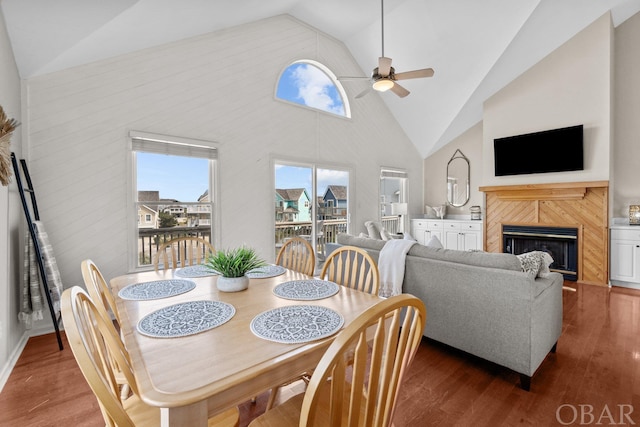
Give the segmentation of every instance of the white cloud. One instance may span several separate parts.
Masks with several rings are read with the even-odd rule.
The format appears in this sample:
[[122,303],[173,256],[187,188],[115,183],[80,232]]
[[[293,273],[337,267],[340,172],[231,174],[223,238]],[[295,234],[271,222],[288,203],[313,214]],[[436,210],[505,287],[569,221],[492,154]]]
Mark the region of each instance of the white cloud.
[[332,98],[328,90],[335,85],[326,74],[316,67],[306,64],[302,64],[294,69],[292,76],[295,85],[298,89],[298,96],[303,100],[305,105],[335,114],[344,115],[344,107],[341,100]]

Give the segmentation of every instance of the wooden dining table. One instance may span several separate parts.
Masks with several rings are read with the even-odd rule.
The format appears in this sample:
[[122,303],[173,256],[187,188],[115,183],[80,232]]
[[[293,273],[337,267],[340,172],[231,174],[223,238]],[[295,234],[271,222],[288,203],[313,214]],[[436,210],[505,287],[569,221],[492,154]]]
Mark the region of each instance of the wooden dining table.
[[[343,328],[368,308],[382,300],[378,297],[341,286],[335,295],[318,300],[304,301],[286,299],[274,294],[274,289],[278,284],[295,280],[306,280],[314,278],[289,270],[272,278],[251,278],[248,290],[227,293],[219,291],[216,286],[217,276],[187,278],[196,284],[195,289],[172,297],[140,301],[119,298],[117,293],[127,285],[174,278],[174,269],[129,274],[113,278],[110,282],[117,304],[124,343],[129,352],[141,399],[148,404],[160,408],[162,426],[206,426],[209,417],[242,403],[269,389],[314,369],[335,335],[306,343],[288,344],[271,341],[257,336],[250,328],[251,321],[258,315],[271,309],[299,304],[323,306],[339,313],[344,319]],[[155,338],[141,334],[137,328],[138,322],[145,316],[155,311],[174,304],[201,300],[218,301],[231,304],[236,312],[230,320],[212,329],[183,337]]]

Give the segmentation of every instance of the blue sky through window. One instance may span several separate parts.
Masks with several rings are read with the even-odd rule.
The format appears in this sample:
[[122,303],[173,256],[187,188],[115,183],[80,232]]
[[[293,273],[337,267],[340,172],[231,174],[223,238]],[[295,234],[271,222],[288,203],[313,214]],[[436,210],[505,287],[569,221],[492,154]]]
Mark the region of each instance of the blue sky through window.
[[137,162],[137,191],[158,191],[161,199],[175,199],[181,202],[195,202],[208,189],[209,181],[209,160],[201,158],[177,156],[142,152],[137,152],[136,158]]
[[285,69],[279,80],[276,95],[278,98],[342,116],[346,116],[344,103],[342,97],[333,80],[323,71],[319,68],[309,63],[303,62],[296,62]]

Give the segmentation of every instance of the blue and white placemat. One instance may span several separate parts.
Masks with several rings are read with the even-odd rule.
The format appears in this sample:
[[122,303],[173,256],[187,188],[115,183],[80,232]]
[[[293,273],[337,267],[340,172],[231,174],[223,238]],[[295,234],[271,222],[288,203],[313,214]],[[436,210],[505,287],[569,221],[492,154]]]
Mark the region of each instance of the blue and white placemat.
[[274,309],[261,313],[252,320],[250,327],[252,332],[257,336],[264,339],[281,343],[292,344],[309,342],[333,335],[341,329],[344,323],[343,317],[335,311],[326,307],[310,305],[294,305]]
[[268,265],[266,266],[260,267],[252,270],[246,273],[246,277],[247,276],[251,278],[265,278],[274,277],[285,273],[286,269],[284,267],[277,265]]
[[179,279],[169,279],[167,280],[161,280],[131,284],[120,290],[118,294],[120,298],[128,300],[148,300],[166,298],[181,294],[193,290],[196,286],[195,282],[189,280]]
[[191,266],[187,266],[176,270],[175,271],[174,275],[178,277],[189,278],[205,277],[208,276],[219,275],[220,273],[212,269],[205,265],[195,265]]
[[316,300],[326,298],[336,294],[339,290],[339,285],[334,282],[316,279],[309,279],[307,280],[297,280],[285,282],[278,285],[273,290],[274,294],[282,298],[293,300]]
[[230,320],[234,315],[236,311],[234,307],[230,304],[218,301],[206,301],[194,301],[186,302],[165,307],[149,314],[142,318],[137,325],[137,329],[141,334],[157,338],[181,337],[194,334],[214,328],[223,324]]

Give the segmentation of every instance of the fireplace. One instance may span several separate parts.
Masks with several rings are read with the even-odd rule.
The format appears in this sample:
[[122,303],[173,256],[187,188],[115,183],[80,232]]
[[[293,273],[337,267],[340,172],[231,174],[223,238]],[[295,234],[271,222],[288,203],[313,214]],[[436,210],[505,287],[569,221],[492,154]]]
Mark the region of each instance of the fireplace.
[[576,281],[578,276],[577,268],[578,264],[578,228],[543,226],[530,226],[502,225],[503,251],[517,255],[532,251],[540,251],[547,252],[554,260],[549,270],[561,273],[566,280]]

